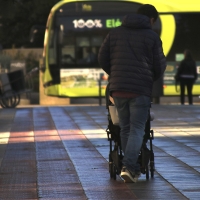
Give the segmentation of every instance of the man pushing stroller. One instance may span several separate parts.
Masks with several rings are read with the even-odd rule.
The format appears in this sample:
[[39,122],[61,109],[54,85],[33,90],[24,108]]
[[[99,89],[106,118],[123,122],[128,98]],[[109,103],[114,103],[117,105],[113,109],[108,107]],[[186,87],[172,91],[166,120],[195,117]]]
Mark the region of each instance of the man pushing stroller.
[[152,27],[158,17],[158,13],[155,7],[149,4],[145,4],[139,8],[136,14],[129,14],[125,16],[122,22],[122,25],[114,29],[112,29],[106,37],[99,51],[98,60],[101,67],[109,76],[109,92],[113,99],[118,112],[119,120],[121,143],[123,153],[124,153],[122,170],[120,175],[124,180],[126,182],[137,182],[140,175],[140,166],[137,162],[143,140],[145,125],[151,104],[151,97],[153,82],[160,78],[163,74],[166,68],[166,60],[164,55],[161,41],[158,34],[153,31]]

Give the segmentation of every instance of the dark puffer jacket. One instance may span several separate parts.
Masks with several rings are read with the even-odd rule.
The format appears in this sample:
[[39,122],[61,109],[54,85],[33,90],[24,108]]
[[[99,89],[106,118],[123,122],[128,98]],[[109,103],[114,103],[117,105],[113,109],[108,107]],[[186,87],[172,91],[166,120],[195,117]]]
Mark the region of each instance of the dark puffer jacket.
[[196,66],[196,62],[192,59],[188,59],[184,58],[186,59],[182,60],[179,66],[177,73],[177,77],[178,77],[182,79],[193,79],[194,81],[196,80],[198,76]]
[[166,60],[164,54],[163,55],[162,43],[159,37],[159,35],[152,30],[149,18],[143,15],[137,14],[131,14],[125,16],[122,22],[121,26],[111,30],[105,39],[101,47],[99,52],[98,59],[100,65],[105,72],[109,75],[110,91],[125,91],[134,93],[142,95],[151,96],[152,90],[153,82],[163,75],[166,67]]

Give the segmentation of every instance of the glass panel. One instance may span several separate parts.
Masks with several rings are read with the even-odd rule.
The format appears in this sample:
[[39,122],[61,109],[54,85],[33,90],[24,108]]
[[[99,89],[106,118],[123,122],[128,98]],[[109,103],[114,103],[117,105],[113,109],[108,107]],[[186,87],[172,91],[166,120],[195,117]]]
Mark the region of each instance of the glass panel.
[[103,42],[104,38],[101,36],[95,36],[91,38],[91,46],[101,46],[101,45]]
[[49,64],[55,64],[56,62],[56,37],[55,39],[56,35],[54,30],[50,30],[49,39]]
[[84,2],[68,3],[60,7],[60,8],[57,12],[57,14],[62,15],[69,15],[67,16],[75,15],[79,15],[83,16],[84,15],[94,14],[96,15],[100,13],[104,15],[106,14],[110,15],[111,13],[114,14],[119,14],[119,15],[123,13],[124,14],[136,12],[136,11],[139,7],[141,4],[131,2],[105,2],[98,2],[84,1]]
[[[61,46],[62,50],[57,50],[57,55],[61,61],[57,63],[57,67],[62,68],[91,68],[98,67],[97,56],[100,47],[104,39],[110,30],[115,27],[120,26],[123,18],[127,13],[134,13],[138,8],[141,4],[126,2],[93,2],[87,1],[85,2],[75,2],[67,3],[58,9],[55,14],[55,27],[62,27],[62,42]],[[161,28],[160,20],[154,25],[154,30],[160,35],[160,26]],[[58,44],[61,40],[59,38]]]
[[180,14],[174,14],[174,15],[176,22],[176,33],[173,45],[170,52],[167,57],[167,60],[170,61],[175,61],[176,54],[180,54],[183,53],[186,48],[190,49],[192,52],[195,60],[200,60],[200,30],[198,27],[198,23],[200,20],[200,14],[198,13],[182,13]]
[[90,42],[88,37],[77,37],[76,39],[76,43],[78,47],[90,46]]
[[82,57],[81,59],[77,59],[77,64],[93,64],[97,63],[97,55],[95,51],[95,48],[93,48],[89,46],[90,47],[84,47],[81,49],[80,49],[82,52]]
[[62,64],[75,64],[75,46],[71,45],[72,46],[68,45],[67,47],[67,45],[63,47],[62,50]]

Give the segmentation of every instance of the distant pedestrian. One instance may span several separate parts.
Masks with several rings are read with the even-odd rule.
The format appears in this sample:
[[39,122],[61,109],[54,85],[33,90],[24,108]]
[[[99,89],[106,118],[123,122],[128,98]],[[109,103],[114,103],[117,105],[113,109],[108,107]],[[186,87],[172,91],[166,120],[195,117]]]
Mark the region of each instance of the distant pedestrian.
[[198,76],[197,74],[196,63],[193,58],[190,50],[186,49],[184,52],[184,59],[181,61],[179,66],[177,70],[176,76],[180,83],[180,101],[183,106],[185,102],[185,87],[187,87],[187,92],[189,105],[192,105],[193,103],[193,97],[192,92],[193,86]]

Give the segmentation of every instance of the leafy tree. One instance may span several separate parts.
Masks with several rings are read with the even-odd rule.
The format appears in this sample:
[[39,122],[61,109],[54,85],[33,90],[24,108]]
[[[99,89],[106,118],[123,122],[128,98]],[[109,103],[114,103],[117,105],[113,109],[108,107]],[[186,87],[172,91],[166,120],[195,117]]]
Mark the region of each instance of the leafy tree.
[[55,4],[60,0],[1,0],[0,5],[0,44],[2,44],[3,48],[12,48],[14,45],[16,48],[23,47],[42,47],[43,45],[44,30],[43,29],[41,40],[36,44],[30,44],[30,31],[33,25],[38,25],[42,27],[45,27],[48,16],[50,11],[54,4]]

